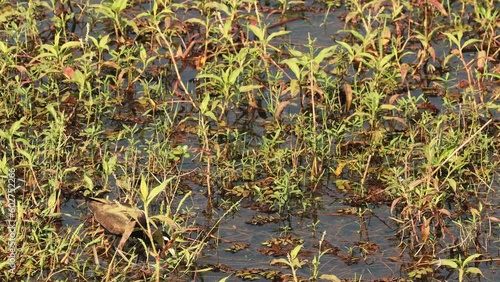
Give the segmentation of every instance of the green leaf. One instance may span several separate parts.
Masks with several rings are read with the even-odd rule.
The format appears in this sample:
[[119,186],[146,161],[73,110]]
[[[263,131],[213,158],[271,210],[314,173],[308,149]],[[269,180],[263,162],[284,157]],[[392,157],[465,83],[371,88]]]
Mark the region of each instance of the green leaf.
[[269,35],[267,39],[268,42],[274,38],[275,37],[276,37],[284,35],[291,33],[291,31],[288,31],[283,30],[275,32],[274,32]]
[[189,23],[193,23],[198,24],[203,27],[207,26],[206,25],[206,22],[203,21],[198,18],[191,18],[187,19],[183,22]]
[[0,50],[5,56],[8,52],[10,48],[7,48],[7,45],[5,44],[1,41],[0,42]]
[[63,173],[63,176],[67,174],[69,172],[73,172],[77,171],[78,168],[76,167],[70,167],[65,169],[64,168],[62,175]]
[[264,41],[264,33],[265,31],[256,26],[252,25],[248,25],[248,28],[257,36],[260,41]]
[[468,264],[475,259],[481,256],[481,254],[474,254],[469,256],[464,260],[463,265],[467,265]]
[[22,117],[22,118],[12,124],[12,125],[8,131],[8,134],[11,136],[13,136],[18,130],[21,126],[21,124],[25,121],[26,117]]
[[274,259],[271,261],[271,265],[278,264],[278,263],[280,264],[284,264],[289,265],[290,263],[285,259],[281,258],[279,259]]
[[210,100],[210,95],[209,93],[205,93],[205,95],[200,105],[199,106],[201,112],[204,113],[208,111],[208,103]]
[[114,16],[115,12],[109,7],[103,5],[97,4],[95,5],[90,5],[91,8],[95,9],[96,14],[102,14],[107,17],[111,19],[115,17]]
[[470,267],[468,268],[467,268],[465,272],[467,273],[474,274],[478,274],[482,276],[483,276],[483,275],[480,269],[475,267]]
[[16,147],[16,152],[24,156],[29,162],[30,163],[32,163],[33,157],[26,151],[19,147],[17,149]]
[[341,281],[337,276],[333,275],[324,274],[319,277],[322,280],[327,280],[333,282],[341,282]]
[[145,47],[144,49],[144,45],[141,45],[139,49],[139,58],[140,58],[142,62],[145,62],[146,61],[148,56]]
[[397,107],[393,105],[389,104],[383,104],[379,107],[383,110],[397,110]]
[[[443,32],[443,34],[447,36],[448,40],[452,42],[457,46],[460,46],[460,41],[456,36],[455,38],[454,34],[446,32]],[[459,35],[460,39],[462,36]]]
[[219,282],[226,282],[232,275],[233,274],[230,275],[219,280]]
[[224,3],[210,2],[205,4],[205,8],[212,8],[218,11],[223,11],[226,15],[231,16],[231,12],[229,10],[228,6],[223,4]]
[[437,264],[450,267],[454,269],[458,269],[458,265],[455,261],[446,259],[441,259],[438,261],[433,262],[436,264]]
[[152,189],[147,197],[147,201],[146,199],[145,204],[148,207],[151,202],[151,201],[157,197],[157,195],[164,191],[168,183],[170,183],[173,178],[174,180],[174,177],[170,177],[162,182],[161,184]]
[[141,175],[140,191],[140,195],[141,199],[145,204],[145,209],[148,207],[147,200],[149,194],[149,190],[145,179],[144,175]]
[[363,42],[365,42],[365,37],[360,33],[354,30],[340,30],[339,33],[349,33],[356,37],[358,39]]
[[83,90],[85,85],[86,78],[84,74],[79,70],[76,70],[73,74],[73,79],[69,81],[75,82],[79,86],[80,90]]
[[297,256],[299,252],[303,246],[304,245],[298,245],[291,251],[290,255],[292,259],[295,259]]
[[72,48],[76,48],[81,46],[81,43],[78,41],[71,41],[64,43],[61,47],[61,49],[60,47],[61,52],[65,50],[66,49]]
[[127,7],[127,0],[113,0],[113,2],[111,6],[111,9],[117,13],[119,13]]
[[48,104],[46,107],[46,108],[48,111],[56,121],[58,120],[58,116],[54,107],[53,104]]
[[54,211],[56,206],[57,200],[57,192],[55,191],[53,192],[52,192],[48,200],[47,205],[47,206],[50,211]]
[[107,34],[101,38],[98,43],[97,47],[102,50],[109,50],[108,41],[109,43],[109,34]]
[[118,156],[114,155],[112,157],[106,160],[102,160],[104,161],[102,163],[104,172],[109,175],[110,174],[114,171],[115,166],[117,162],[117,157]]
[[394,55],[393,53],[388,55],[387,55],[382,58],[378,64],[379,66],[378,70],[381,71],[386,68],[387,64],[392,60],[393,60]]
[[295,58],[292,58],[284,60],[281,62],[287,64],[290,69],[295,75],[298,80],[302,79],[301,78],[301,74],[300,69],[297,63],[298,63],[298,60]]
[[330,47],[322,49],[319,53],[314,59],[315,62],[319,64],[320,63],[326,58],[331,56],[335,54],[334,53],[337,47],[337,45],[335,45]]
[[451,178],[448,178],[447,181],[450,186],[453,190],[455,193],[457,190],[457,184],[455,180]]
[[133,20],[125,20],[126,25],[130,27],[131,27],[134,32],[134,33],[139,34],[139,32],[140,32],[138,27],[135,21]]
[[199,79],[204,79],[208,78],[213,79],[220,83],[224,83],[223,78],[221,76],[213,74],[201,74],[196,77]]
[[336,41],[336,43],[337,43],[343,47],[352,55],[354,55],[354,52],[352,46],[346,42],[340,41]]
[[304,57],[304,53],[301,52],[297,50],[291,49],[287,51],[293,56],[291,57],[300,58]]
[[0,161],[0,171],[3,175],[7,175],[9,172],[9,167],[7,163],[7,159],[5,153]]
[[204,115],[210,118],[215,121],[217,121],[217,119],[215,115],[212,111],[207,111],[203,113]]
[[263,87],[262,85],[242,85],[244,86],[240,86],[238,90],[240,91],[238,92],[248,92],[252,91],[256,89],[259,89]]
[[462,49],[469,45],[476,43],[478,43],[482,41],[477,39],[472,38],[472,39],[467,40],[461,47]]
[[175,212],[176,213],[178,213],[181,209],[184,203],[188,198],[189,200],[192,194],[192,191],[188,191],[184,196],[179,202],[177,206],[177,208]]
[[91,188],[91,191],[94,187],[93,180],[88,176],[85,174],[83,176],[84,183],[85,181],[86,186]]
[[233,85],[237,82],[236,81],[240,75],[243,69],[243,67],[242,69],[241,67],[236,69],[232,72],[231,73],[229,77],[229,81],[228,82],[232,85]]

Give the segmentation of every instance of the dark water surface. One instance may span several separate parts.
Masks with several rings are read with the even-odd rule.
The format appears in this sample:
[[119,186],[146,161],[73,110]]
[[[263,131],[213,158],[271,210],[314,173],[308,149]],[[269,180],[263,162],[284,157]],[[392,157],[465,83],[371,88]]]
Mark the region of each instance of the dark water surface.
[[[400,243],[402,239],[398,234],[398,227],[391,218],[390,206],[369,206],[370,212],[366,212],[364,216],[339,214],[339,210],[350,207],[341,202],[346,195],[338,190],[333,183],[335,178],[326,179],[320,203],[314,217],[310,214],[303,216],[292,213],[288,220],[257,226],[246,223],[256,214],[267,215],[248,207],[249,203],[242,202],[242,206],[235,212],[225,215],[215,234],[220,240],[217,244],[212,240],[197,262],[200,268],[220,263],[239,270],[247,268],[274,269],[289,273],[289,269],[269,265],[273,256],[263,255],[258,251],[264,247],[262,243],[269,239],[286,235],[304,239],[303,258],[311,262],[318,253],[317,244],[325,231],[325,240],[338,249],[338,255],[326,254],[320,260],[320,274],[333,274],[340,278],[359,278],[366,280],[405,276],[404,266],[413,261]],[[327,47],[333,44],[332,37],[338,36],[337,32],[343,28],[343,23],[338,17],[346,12],[341,9],[329,14],[325,22],[324,13],[305,12],[305,20],[293,21],[282,26],[293,32],[286,38],[299,48],[308,42],[308,38],[316,38],[315,45]],[[204,211],[208,208],[206,192],[206,188],[189,183],[193,192],[191,198],[183,206],[196,215],[193,220],[199,225],[212,226],[226,211],[222,209],[215,209],[209,217]],[[65,225],[76,226],[87,216],[87,210],[77,201],[68,201],[63,208]],[[490,202],[493,206],[488,214],[492,217],[500,218],[500,199],[498,195],[499,183],[497,178],[492,185]],[[490,241],[481,243],[489,245],[490,253],[500,253],[499,239],[500,231],[498,224],[492,223]],[[477,266],[483,271],[484,281],[498,281],[498,269],[494,263],[482,263]],[[198,281],[214,281],[229,276],[228,273],[207,272],[198,274]],[[365,256],[361,255],[359,245],[362,241],[376,244],[377,248]],[[224,251],[236,242],[242,242],[250,244],[248,248],[236,253]],[[195,160],[186,160],[181,168],[186,171],[199,168]],[[186,144],[193,150],[200,146],[195,136],[189,136]],[[188,68],[183,76],[186,83],[196,76],[196,72]],[[346,257],[351,249],[353,257],[361,258],[356,262],[348,263],[340,257]],[[301,277],[310,277],[311,271],[305,267],[297,271]],[[431,96],[430,101],[439,107],[442,103],[442,98]],[[146,140],[150,132],[140,132]],[[260,129],[257,122],[254,129],[257,133]],[[443,46],[440,52],[450,52]],[[233,276],[229,281],[240,281]],[[420,95],[417,89],[412,95]],[[456,273],[449,279],[457,279]],[[443,269],[442,276],[448,273]]]

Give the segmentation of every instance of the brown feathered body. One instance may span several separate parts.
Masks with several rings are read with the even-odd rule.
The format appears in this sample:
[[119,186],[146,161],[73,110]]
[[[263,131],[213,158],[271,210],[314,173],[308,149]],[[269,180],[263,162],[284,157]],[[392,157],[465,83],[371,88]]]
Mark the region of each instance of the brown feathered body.
[[[123,204],[117,202],[99,198],[87,198],[87,204],[95,219],[100,224],[111,234],[118,235],[122,237],[118,246],[119,249],[121,249],[132,233],[142,236],[145,233],[141,232],[146,228],[146,217],[143,211],[129,205]],[[143,230],[136,230],[141,229]]]

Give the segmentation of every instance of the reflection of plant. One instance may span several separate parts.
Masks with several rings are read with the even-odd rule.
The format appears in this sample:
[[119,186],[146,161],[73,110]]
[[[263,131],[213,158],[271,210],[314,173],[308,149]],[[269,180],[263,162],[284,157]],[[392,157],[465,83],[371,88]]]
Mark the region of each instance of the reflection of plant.
[[469,267],[468,264],[472,262],[477,258],[481,256],[481,254],[473,254],[466,258],[463,261],[460,255],[458,259],[440,259],[436,261],[433,262],[434,265],[435,263],[438,267],[445,266],[449,267],[453,269],[458,270],[459,274],[458,281],[460,282],[464,280],[464,276],[470,274],[477,274],[482,275],[482,273],[480,269],[476,267]]

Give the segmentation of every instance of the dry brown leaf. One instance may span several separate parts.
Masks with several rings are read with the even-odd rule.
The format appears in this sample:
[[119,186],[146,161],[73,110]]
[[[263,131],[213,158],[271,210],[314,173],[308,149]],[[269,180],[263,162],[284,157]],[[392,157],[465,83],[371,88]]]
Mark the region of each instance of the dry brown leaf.
[[445,9],[443,5],[437,0],[428,0],[429,3],[433,6],[438,9],[438,10],[443,16],[447,17],[448,15],[448,14]]
[[344,83],[344,90],[346,98],[346,111],[349,111],[351,107],[353,98],[353,95],[351,85],[347,83]]

